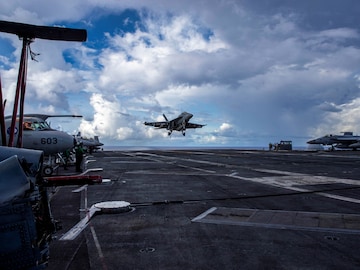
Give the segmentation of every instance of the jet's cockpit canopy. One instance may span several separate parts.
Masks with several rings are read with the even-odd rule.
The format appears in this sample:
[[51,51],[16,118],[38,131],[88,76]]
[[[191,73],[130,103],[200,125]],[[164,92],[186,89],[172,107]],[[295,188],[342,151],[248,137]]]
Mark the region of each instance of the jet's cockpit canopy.
[[52,129],[49,124],[45,121],[35,121],[25,120],[23,123],[23,130],[32,130],[39,131],[48,130],[52,130]]
[[[79,115],[54,115],[34,114],[25,114],[23,120],[22,125],[22,129],[25,131],[53,131],[56,129],[51,128],[50,124],[45,120],[49,118],[50,117],[73,117],[80,118],[83,116]],[[10,126],[11,120],[11,116],[7,116],[6,115],[5,120],[7,126]],[[16,126],[19,127],[19,118],[17,118],[16,121]]]

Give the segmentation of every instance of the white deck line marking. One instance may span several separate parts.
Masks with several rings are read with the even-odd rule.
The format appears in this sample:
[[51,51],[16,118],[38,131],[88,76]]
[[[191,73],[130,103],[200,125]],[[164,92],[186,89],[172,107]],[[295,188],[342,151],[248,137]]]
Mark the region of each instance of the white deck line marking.
[[[136,170],[132,171],[127,171],[123,173],[126,174],[138,174],[155,175],[174,175],[174,171],[169,170],[167,171],[153,171],[139,170]],[[203,173],[197,172],[192,172],[180,171],[176,171],[176,175],[188,176],[197,175],[206,175],[206,176],[210,175],[214,175],[214,173],[209,173],[201,172]]]
[[[232,208],[222,207],[217,208],[216,214],[213,214],[214,211],[209,211],[216,207],[213,207],[191,221],[195,222],[225,225],[235,225],[242,226],[261,227],[277,229],[289,229],[315,231],[334,232],[339,233],[360,234],[360,215],[350,214],[319,212],[293,211],[257,209]],[[263,218],[257,219],[258,215]],[[265,213],[266,218],[263,217]]]
[[103,171],[103,168],[90,168],[92,169],[87,169],[87,170],[80,174],[78,175],[86,175],[88,173],[92,172],[96,172]]
[[217,207],[213,207],[209,209],[203,213],[196,217],[191,220],[193,222],[197,222],[202,219],[206,217],[206,216],[210,214],[216,210],[217,210]]
[[90,228],[94,241],[96,248],[98,252],[100,258],[104,258],[102,250],[97,236],[95,230],[93,226],[90,226]]
[[[140,158],[154,162],[160,162],[169,164],[169,162],[168,161],[164,161],[167,160],[171,160],[172,161],[177,160],[188,161],[198,163],[223,166],[223,164],[217,163],[213,163],[205,161],[189,159],[178,158],[165,156],[156,154],[142,152],[138,152],[136,156],[134,155],[133,154],[130,156],[135,156],[135,157]],[[207,170],[190,166],[183,165],[181,164],[175,164],[177,163],[173,164],[176,166],[185,168],[199,171],[207,173],[211,173],[212,174],[217,172],[212,170]],[[148,157],[137,156],[140,155],[149,156]],[[162,160],[156,159],[159,158],[163,158],[164,160]],[[149,158],[150,155],[150,157],[154,157],[153,158]]]
[[360,200],[359,199],[355,199],[351,198],[338,195],[331,194],[327,193],[319,192],[320,193],[316,193],[316,194],[326,197],[330,198],[344,201],[351,202],[355,203],[360,204]]
[[[140,153],[140,154],[149,156],[158,157],[169,160],[178,160],[190,162],[205,164],[217,166],[223,166],[221,167],[227,166],[226,164],[222,163],[212,162],[208,161],[200,160],[185,158],[172,157],[160,155],[148,153]],[[138,158],[141,156],[137,156]],[[144,159],[146,158],[144,157],[143,157]],[[165,162],[164,160],[163,162]]]
[[[321,183],[319,182],[326,183],[339,183],[339,181],[342,183],[353,185],[360,185],[360,181],[358,180],[349,179],[337,178],[325,176],[308,175],[308,174],[295,173],[286,171],[273,170],[261,169],[255,169],[255,171],[268,173],[284,175],[293,176],[304,177],[302,178],[307,177],[309,181],[308,180],[308,184],[310,184],[316,182]],[[309,177],[310,178],[312,179],[310,181]]]
[[100,260],[102,264],[102,268],[103,270],[107,270],[108,269],[104,259],[104,257],[99,241],[94,228],[91,224],[90,228],[94,241],[97,251],[99,255]]
[[100,211],[100,209],[96,208],[93,204],[89,210],[88,214],[79,222],[61,237],[59,240],[64,241],[73,240],[87,227],[88,223],[93,215],[98,211]]
[[139,161],[133,160],[135,161],[110,161],[110,163],[115,164],[132,164],[147,163],[155,163],[157,162],[152,160],[144,161]]
[[194,167],[188,166],[177,164],[175,164],[179,167],[181,167],[193,170],[201,171],[202,172],[209,173],[213,174],[217,172],[216,171],[208,170],[203,169]]
[[256,171],[264,172],[282,175],[283,176],[273,176],[257,178],[242,177],[234,174],[234,173],[229,174],[226,176],[230,177],[243,180],[250,181],[272,186],[283,188],[290,190],[302,192],[313,192],[319,195],[329,198],[350,202],[360,204],[360,200],[339,195],[332,194],[324,192],[318,192],[304,188],[298,186],[305,185],[330,184],[339,183],[360,186],[360,181],[349,179],[343,179],[330,177],[320,176],[316,176],[304,174],[281,171],[272,170],[256,169]]

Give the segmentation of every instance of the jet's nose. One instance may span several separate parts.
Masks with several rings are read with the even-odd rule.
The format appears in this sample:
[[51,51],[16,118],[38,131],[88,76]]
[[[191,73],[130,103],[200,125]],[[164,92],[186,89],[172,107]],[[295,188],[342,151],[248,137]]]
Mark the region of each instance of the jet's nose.
[[307,141],[307,144],[317,144],[317,140],[315,139]]
[[74,147],[76,145],[77,141],[73,136],[68,134],[64,132],[62,132],[57,134],[57,140],[58,152],[63,152],[65,148],[66,149],[70,149]]

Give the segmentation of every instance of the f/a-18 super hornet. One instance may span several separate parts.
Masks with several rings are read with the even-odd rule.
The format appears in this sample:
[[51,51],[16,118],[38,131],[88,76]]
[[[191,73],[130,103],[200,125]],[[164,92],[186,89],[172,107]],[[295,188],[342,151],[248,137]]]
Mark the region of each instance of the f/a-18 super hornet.
[[306,143],[310,144],[329,145],[331,145],[331,149],[334,150],[334,148],[345,149],[351,149],[355,150],[360,147],[360,136],[354,135],[353,136],[353,132],[343,132],[343,135],[335,135],[331,134],[311,140]]
[[94,138],[87,138],[82,136],[80,131],[78,133],[75,137],[78,143],[82,143],[84,148],[90,152],[88,153],[92,153],[93,151],[100,150],[101,148],[104,144],[99,141],[99,137],[98,136],[94,136]]
[[184,136],[185,136],[186,129],[191,128],[201,128],[206,125],[190,123],[189,121],[193,116],[193,114],[186,112],[182,112],[178,117],[174,119],[169,121],[167,117],[163,113],[163,117],[164,117],[166,121],[154,122],[146,122],[144,123],[145,125],[152,126],[159,129],[166,128],[168,131],[168,135],[171,135],[173,130],[177,131],[181,131]]

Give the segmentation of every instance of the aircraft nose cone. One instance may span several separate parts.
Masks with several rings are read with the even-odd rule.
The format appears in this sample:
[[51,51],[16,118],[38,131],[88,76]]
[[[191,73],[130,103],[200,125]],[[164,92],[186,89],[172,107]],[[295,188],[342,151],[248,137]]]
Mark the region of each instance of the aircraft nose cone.
[[58,148],[58,152],[62,152],[66,150],[66,149],[70,149],[74,147],[75,146],[77,141],[76,140],[74,137],[64,132],[62,132],[62,133],[58,135],[58,142],[57,144]]
[[313,140],[310,140],[306,143],[309,144],[319,144],[320,142],[316,139],[311,139]]

